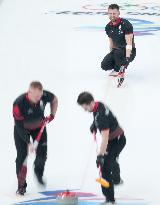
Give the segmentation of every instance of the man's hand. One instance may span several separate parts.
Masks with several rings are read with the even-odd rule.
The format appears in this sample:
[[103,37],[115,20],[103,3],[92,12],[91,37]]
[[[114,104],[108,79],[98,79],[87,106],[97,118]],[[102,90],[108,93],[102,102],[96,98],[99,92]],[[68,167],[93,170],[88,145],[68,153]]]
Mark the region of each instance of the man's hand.
[[130,62],[129,59],[131,58],[127,57],[122,61],[122,65],[120,65],[124,67],[127,68]]
[[97,131],[97,126],[96,128],[94,121],[90,127],[90,129],[91,133],[95,133],[96,135]]
[[52,114],[48,115],[50,116],[45,117],[44,121],[48,123],[49,123],[54,119],[54,115]]
[[101,167],[103,167],[104,163],[104,155],[98,155],[96,160],[97,168],[100,166]]

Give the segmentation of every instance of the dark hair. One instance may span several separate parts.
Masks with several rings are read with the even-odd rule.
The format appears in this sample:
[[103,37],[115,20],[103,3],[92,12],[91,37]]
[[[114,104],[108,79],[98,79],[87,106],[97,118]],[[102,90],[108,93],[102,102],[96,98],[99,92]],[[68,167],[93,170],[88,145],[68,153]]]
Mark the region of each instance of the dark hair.
[[91,93],[87,92],[83,92],[81,93],[80,93],[78,97],[77,102],[79,105],[87,104],[87,105],[91,103],[93,100],[94,102],[94,99]]
[[119,10],[119,6],[116,4],[112,4],[110,5],[109,5],[108,9],[113,9],[111,10],[115,9]]
[[32,88],[36,88],[40,90],[41,92],[43,90],[43,86],[42,86],[41,82],[37,81],[34,81],[30,83],[30,87]]

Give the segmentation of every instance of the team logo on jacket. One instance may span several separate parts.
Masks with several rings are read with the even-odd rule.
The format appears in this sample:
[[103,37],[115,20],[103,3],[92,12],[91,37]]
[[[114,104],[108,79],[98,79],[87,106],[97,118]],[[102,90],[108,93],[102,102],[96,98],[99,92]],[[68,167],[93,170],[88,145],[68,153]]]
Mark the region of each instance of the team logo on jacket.
[[119,34],[123,34],[123,31],[120,24],[119,29]]
[[105,108],[105,115],[107,115],[108,116],[110,111],[108,107],[106,105]]
[[99,115],[99,113],[97,113],[97,115],[95,117],[95,125],[98,129],[98,123],[97,119]]
[[30,107],[28,110],[28,115],[32,114],[33,112],[33,111]]

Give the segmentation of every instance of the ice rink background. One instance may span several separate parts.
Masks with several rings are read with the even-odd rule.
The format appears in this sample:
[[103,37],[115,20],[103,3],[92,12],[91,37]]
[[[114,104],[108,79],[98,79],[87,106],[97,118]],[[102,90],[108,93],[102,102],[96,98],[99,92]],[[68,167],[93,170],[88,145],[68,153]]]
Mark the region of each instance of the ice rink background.
[[[93,93],[96,99],[107,103],[114,112],[125,130],[127,141],[127,145],[120,158],[122,177],[125,181],[124,185],[116,189],[116,197],[128,199],[143,199],[153,205],[159,205],[160,201],[159,191],[160,187],[160,165],[159,161],[160,151],[160,122],[159,118],[160,114],[159,106],[160,102],[160,79],[159,51],[160,33],[160,4],[158,0],[153,2],[147,1],[117,1],[123,8],[121,17],[130,18],[134,26],[136,35],[135,39],[137,51],[137,56],[133,63],[129,66],[124,87],[117,89],[114,81],[112,82],[100,68],[100,63],[109,50],[108,39],[103,29],[109,20],[103,13],[108,4],[116,1],[101,1],[95,0],[91,1],[39,0],[5,0],[0,2],[0,91],[1,96],[0,117],[0,137],[1,141],[0,146],[0,204],[6,205],[39,197],[38,191],[42,191],[37,186],[33,178],[32,164],[33,160],[29,160],[28,187],[28,196],[24,199],[15,199],[14,194],[17,188],[15,170],[15,160],[16,154],[14,145],[13,134],[12,103],[16,97],[27,90],[31,80],[39,80],[43,83],[44,87],[57,95],[59,100],[59,107],[55,120],[48,125],[48,159],[45,171],[45,177],[48,183],[47,190],[70,189],[80,189],[84,191],[101,195],[100,187],[94,182],[98,174],[95,164],[95,146],[89,128],[93,116],[86,113],[76,104],[78,94],[82,91],[87,90]],[[125,202],[122,204],[144,204],[133,202]]]

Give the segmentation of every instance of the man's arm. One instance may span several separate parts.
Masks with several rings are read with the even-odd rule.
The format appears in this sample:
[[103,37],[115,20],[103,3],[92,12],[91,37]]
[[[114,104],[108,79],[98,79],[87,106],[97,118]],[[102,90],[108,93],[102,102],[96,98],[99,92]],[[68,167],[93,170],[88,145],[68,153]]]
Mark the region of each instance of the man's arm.
[[50,104],[51,113],[54,117],[57,111],[58,105],[58,99],[55,95],[53,100],[52,100]]
[[111,52],[113,48],[113,41],[110,37],[109,40],[109,46]]
[[126,45],[126,58],[130,58],[131,53],[132,49],[133,35],[133,33],[129,34],[127,34],[125,35]]
[[98,156],[99,155],[103,155],[107,152],[106,151],[108,145],[109,135],[109,129],[106,129],[101,131],[102,140],[99,152]]
[[28,134],[27,130],[24,128],[23,123],[24,118],[21,113],[18,105],[13,105],[13,115],[15,122],[15,129],[17,130],[18,134],[27,144],[30,143],[30,136]]

